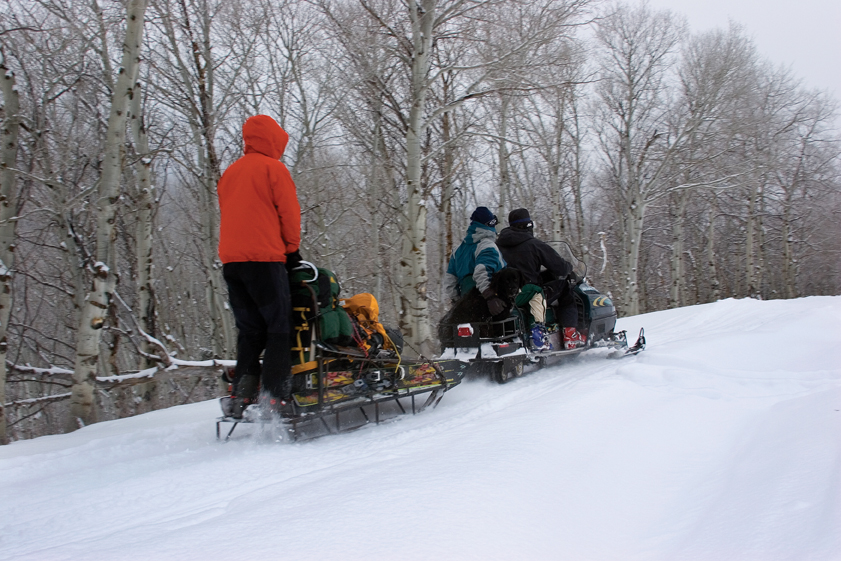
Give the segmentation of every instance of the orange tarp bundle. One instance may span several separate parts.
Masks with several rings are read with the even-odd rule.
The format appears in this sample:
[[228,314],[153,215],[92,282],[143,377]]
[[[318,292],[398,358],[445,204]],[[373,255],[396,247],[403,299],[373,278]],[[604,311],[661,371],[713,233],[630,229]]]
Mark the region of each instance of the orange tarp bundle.
[[392,342],[387,334],[383,325],[378,321],[379,309],[376,298],[371,293],[361,293],[345,299],[340,303],[346,311],[352,316],[356,318],[361,327],[370,333],[376,332],[382,335],[386,348],[395,348]]

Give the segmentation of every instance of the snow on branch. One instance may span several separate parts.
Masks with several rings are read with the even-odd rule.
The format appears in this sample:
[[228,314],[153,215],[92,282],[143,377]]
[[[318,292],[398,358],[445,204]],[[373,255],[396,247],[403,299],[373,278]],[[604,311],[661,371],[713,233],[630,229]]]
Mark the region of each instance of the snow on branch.
[[28,365],[18,365],[7,361],[7,368],[21,373],[33,374],[41,376],[73,376],[73,370],[53,366],[49,368],[39,368]]
[[68,392],[69,393],[58,394],[20,400],[4,404],[5,409],[6,408],[30,407],[34,405],[45,404],[52,402],[59,401],[71,397],[72,393]]
[[[147,381],[163,370],[171,372],[183,368],[209,368],[232,367],[236,365],[236,360],[214,360],[195,361],[181,360],[172,358],[169,366],[165,368],[155,367],[136,372],[120,375],[96,377],[97,384],[112,385],[119,385],[127,383],[141,383]],[[74,371],[54,366],[49,368],[39,368],[28,365],[18,365],[7,361],[7,368],[11,371],[45,377],[72,378]]]

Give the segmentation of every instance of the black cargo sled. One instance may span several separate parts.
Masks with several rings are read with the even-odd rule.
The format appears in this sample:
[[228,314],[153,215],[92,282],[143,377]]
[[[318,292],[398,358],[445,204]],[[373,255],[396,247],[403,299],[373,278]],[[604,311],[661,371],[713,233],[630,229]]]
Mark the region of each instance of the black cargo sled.
[[[224,414],[217,421],[217,438],[222,439],[222,424],[232,424],[224,438],[228,439],[239,424],[269,424],[279,432],[280,438],[293,441],[353,430],[409,413],[415,414],[437,406],[445,393],[460,383],[468,365],[458,360],[406,359],[402,357],[402,339],[395,331],[384,328],[378,321],[377,302],[371,294],[360,294],[346,300],[339,300],[339,284],[331,272],[305,262],[290,277],[294,326],[292,382],[293,400],[278,411],[268,411],[259,404],[248,406],[240,420]],[[222,398],[222,409],[226,410],[226,398]]]
[[[615,306],[609,297],[601,293],[583,279],[571,289],[578,312],[578,331],[587,339],[582,345],[571,349],[564,349],[561,329],[547,318],[547,327],[550,345],[549,350],[537,350],[533,345],[524,312],[516,307],[512,309],[510,317],[497,321],[461,323],[442,323],[439,330],[442,351],[439,361],[459,360],[467,364],[467,375],[473,377],[489,376],[498,383],[504,383],[525,373],[560,362],[564,358],[596,348],[609,348],[614,350],[607,356],[615,358],[636,354],[645,348],[644,330],[641,329],[635,344],[629,347],[626,331],[614,331],[617,318]],[[579,260],[567,257],[585,271],[582,279],[586,278],[586,265]],[[565,243],[567,255],[573,255]]]

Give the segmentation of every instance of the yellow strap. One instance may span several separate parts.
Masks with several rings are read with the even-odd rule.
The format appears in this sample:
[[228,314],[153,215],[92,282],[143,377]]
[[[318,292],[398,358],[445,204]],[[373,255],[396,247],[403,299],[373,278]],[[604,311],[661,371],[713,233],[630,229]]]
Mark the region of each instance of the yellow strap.
[[292,366],[291,373],[294,375],[309,370],[316,369],[318,365],[318,361],[312,361]]

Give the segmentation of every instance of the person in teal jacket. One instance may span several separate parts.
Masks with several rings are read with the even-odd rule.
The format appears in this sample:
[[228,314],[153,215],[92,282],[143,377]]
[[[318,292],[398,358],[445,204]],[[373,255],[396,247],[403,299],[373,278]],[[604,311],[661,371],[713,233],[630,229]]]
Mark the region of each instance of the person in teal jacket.
[[450,258],[444,281],[447,294],[451,300],[455,301],[475,286],[486,300],[491,314],[496,315],[502,312],[505,306],[504,302],[495,294],[490,286],[490,281],[494,274],[507,265],[495,243],[497,234],[495,228],[498,218],[487,207],[478,207],[471,216],[471,222],[464,239]]

